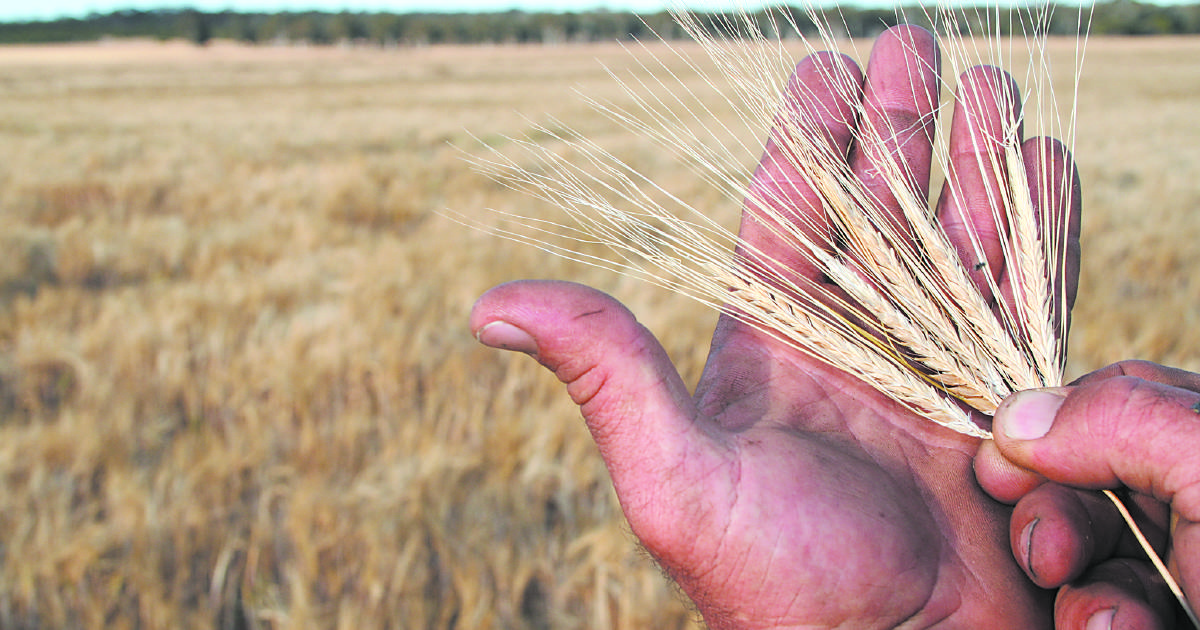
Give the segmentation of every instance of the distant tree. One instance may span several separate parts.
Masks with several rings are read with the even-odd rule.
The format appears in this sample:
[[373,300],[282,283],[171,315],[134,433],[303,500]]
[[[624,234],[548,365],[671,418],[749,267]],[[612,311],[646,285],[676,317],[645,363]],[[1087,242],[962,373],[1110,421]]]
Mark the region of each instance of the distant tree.
[[418,46],[432,43],[431,27],[429,26],[427,16],[419,15],[413,15],[402,21],[400,28],[400,34],[399,41],[405,44]]
[[331,40],[335,42],[362,42],[367,40],[369,33],[366,23],[361,15],[347,12],[343,12],[332,16],[328,20],[328,30]]
[[232,14],[229,19],[230,36],[237,41],[249,44],[259,44],[263,37],[260,25],[264,22],[259,15]]
[[1116,1],[1096,5],[1093,16],[1091,26],[1092,33],[1099,35],[1119,35],[1144,34],[1143,27],[1144,18],[1141,4],[1127,0],[1116,0]]
[[329,27],[328,15],[315,12],[308,12],[297,17],[290,25],[288,29],[291,39],[308,43],[314,45],[325,45],[333,42]]
[[180,18],[182,25],[183,35],[194,44],[198,46],[207,46],[210,42],[212,38],[212,25],[210,21],[209,16],[202,12],[190,9],[184,11]]
[[284,39],[288,38],[287,14],[283,13],[267,15],[263,18],[261,24],[256,28],[258,41],[265,42]]
[[380,46],[390,46],[399,42],[399,27],[402,17],[396,14],[378,13],[365,18],[367,38],[372,42]]

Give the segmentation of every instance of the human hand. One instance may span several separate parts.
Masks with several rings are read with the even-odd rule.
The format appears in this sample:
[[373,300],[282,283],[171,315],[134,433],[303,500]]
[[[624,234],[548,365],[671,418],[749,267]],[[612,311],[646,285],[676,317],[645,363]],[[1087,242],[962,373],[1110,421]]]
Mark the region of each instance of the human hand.
[[995,441],[984,443],[975,462],[980,484],[997,499],[1016,504],[1010,526],[1013,553],[1031,580],[1046,588],[1060,588],[1055,609],[1056,628],[1176,628],[1175,606],[1167,589],[1108,500],[1093,490],[1128,488],[1124,503],[1145,519],[1141,526],[1161,557],[1170,557],[1170,566],[1191,603],[1200,597],[1200,390],[1200,375],[1143,362],[1132,361],[1115,364],[1079,379],[1069,387],[1015,393],[1001,405],[994,419]]
[[[706,368],[693,397],[658,343],[623,306],[597,291],[563,282],[517,282],[498,286],[480,298],[471,315],[471,328],[485,345],[527,352],[557,375],[579,407],[607,465],[631,530],[693,600],[711,628],[860,627],[1040,628],[1049,626],[1049,597],[1022,576],[1006,545],[1009,509],[985,496],[970,469],[979,442],[929,423],[860,381],[730,317],[719,319]],[[824,69],[845,64],[868,113],[896,132],[886,143],[922,196],[928,192],[937,91],[937,49],[931,34],[903,26],[883,34],[874,47],[865,78],[847,57],[817,54],[800,63],[788,89],[796,104],[821,122],[820,134],[843,156],[896,222],[903,219],[873,160],[882,159],[854,144],[854,110]],[[962,252],[970,250],[964,224],[975,223],[988,264],[976,267],[973,253],[967,265],[978,275],[991,274],[1003,293],[1007,285],[999,239],[986,192],[998,187],[994,138],[1001,118],[998,92],[1016,87],[995,68],[974,68],[963,78],[950,141],[956,192],[942,195],[938,216]],[[786,200],[799,226],[821,221],[817,196],[794,171],[772,139],[750,185],[757,198]],[[819,271],[777,234],[749,203],[739,233],[741,241],[792,272],[820,282]],[[1072,186],[1072,166],[1060,144],[1032,139],[1025,154],[1030,171]],[[1042,212],[1078,217],[1063,191],[1052,191]],[[1074,293],[1075,248],[1069,248],[1066,296]]]

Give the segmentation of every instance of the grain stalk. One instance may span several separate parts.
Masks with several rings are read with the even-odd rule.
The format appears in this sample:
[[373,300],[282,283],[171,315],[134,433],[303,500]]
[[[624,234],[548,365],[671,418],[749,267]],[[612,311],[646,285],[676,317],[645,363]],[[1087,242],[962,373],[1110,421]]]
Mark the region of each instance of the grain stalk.
[[[878,209],[885,206],[822,136],[821,121],[808,119],[807,94],[783,88],[794,65],[792,50],[777,34],[802,32],[792,12],[710,16],[710,23],[683,11],[676,20],[710,57],[716,76],[675,48],[676,60],[734,106],[750,133],[713,125],[720,118],[689,91],[667,65],[640,68],[653,78],[617,77],[633,107],[591,100],[594,108],[689,163],[703,180],[755,212],[776,238],[798,251],[832,286],[790,270],[590,140],[539,128],[539,133],[571,149],[567,155],[528,140],[512,139],[539,165],[533,170],[497,150],[475,162],[482,172],[565,211],[570,225],[509,216],[519,227],[488,229],[564,257],[638,277],[716,308],[806,354],[861,379],[917,415],[964,434],[990,439],[990,433],[972,420],[969,407],[991,416],[1000,402],[1014,391],[1062,385],[1068,312],[1064,276],[1067,227],[1054,212],[1039,213],[1055,187],[1073,194],[1068,171],[1060,182],[1030,183],[1029,176],[1048,177],[1048,172],[1028,173],[1022,145],[1023,132],[1062,138],[1073,150],[1074,99],[1061,110],[1050,85],[1051,64],[1044,34],[1053,6],[1001,13],[998,8],[962,12],[940,7],[914,16],[933,25],[947,60],[946,76],[956,77],[975,64],[1025,68],[1026,101],[1002,85],[991,86],[1001,103],[957,103],[978,108],[999,106],[1003,122],[969,166],[999,184],[985,187],[1009,285],[1007,295],[992,273],[971,274],[987,264],[984,236],[969,228],[967,262],[953,246],[929,199],[912,186],[913,179],[888,142],[906,130],[889,128],[862,105],[844,66],[822,67],[825,82],[854,106],[855,146],[870,155],[902,214],[904,226]],[[758,147],[744,139],[770,137],[800,179],[791,190],[747,190],[744,167]],[[804,17],[817,27],[817,37],[798,39],[804,52],[840,49],[832,17],[810,8]],[[1107,491],[1197,628],[1200,624],[1177,585],[1116,496]],[[955,168],[942,133],[933,155],[949,181],[946,194],[958,195]],[[791,211],[801,186],[818,193],[820,212]],[[1074,72],[1076,94],[1088,24],[1081,9]],[[579,246],[605,246],[611,255],[584,254]]]

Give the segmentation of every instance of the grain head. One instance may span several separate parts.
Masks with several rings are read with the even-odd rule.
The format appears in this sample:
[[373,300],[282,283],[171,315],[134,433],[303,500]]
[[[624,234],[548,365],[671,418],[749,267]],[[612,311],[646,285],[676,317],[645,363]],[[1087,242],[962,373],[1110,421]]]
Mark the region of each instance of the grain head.
[[[711,61],[702,66],[681,49],[677,58],[736,111],[741,128],[734,129],[700,100],[664,63],[653,72],[618,76],[632,107],[593,99],[591,105],[631,130],[651,137],[730,201],[744,202],[748,214],[812,268],[799,274],[707,216],[707,211],[649,178],[585,136],[540,128],[571,149],[565,153],[531,140],[516,140],[539,165],[533,169],[498,151],[476,161],[481,170],[562,210],[569,222],[511,219],[520,226],[495,230],[566,257],[642,278],[732,315],[829,364],[860,377],[924,417],[960,431],[985,437],[960,402],[988,414],[1012,391],[1062,383],[1068,314],[1067,251],[1076,174],[1066,157],[1074,127],[1071,85],[1064,102],[1055,94],[1047,39],[1041,32],[1051,7],[1007,12],[933,10],[912,16],[932,25],[943,53],[942,79],[912,83],[913,97],[941,103],[928,118],[898,129],[861,97],[857,70],[829,55],[817,57],[815,82],[838,94],[845,108],[824,110],[805,84],[787,81],[798,54],[815,55],[855,44],[839,41],[832,17],[810,10],[805,17],[818,28],[814,37],[786,38],[802,28],[791,11],[701,18],[683,11],[676,17]],[[899,139],[939,129],[933,161],[946,178],[941,200],[972,194],[958,184],[973,171],[998,184],[983,187],[993,215],[983,222],[937,211],[939,202],[899,156]],[[765,137],[800,180],[763,187],[748,181],[744,166],[760,140]],[[997,112],[999,116],[972,135],[973,151],[952,156],[947,141],[950,109]],[[822,136],[827,121],[813,115],[851,125],[857,151],[872,160],[875,178],[862,178]],[[820,209],[791,208],[801,188],[818,192]],[[1011,75],[981,66],[1014,67],[1026,86],[1025,98]],[[1051,134],[1066,140],[1023,142],[1030,134]],[[934,67],[913,69],[912,76],[939,76]],[[883,210],[894,199],[902,215],[890,216]],[[911,63],[937,64],[912,53]],[[1086,18],[1080,13],[1081,40],[1086,37]],[[1078,77],[1081,43],[1072,75]],[[899,46],[917,46],[900,36]]]

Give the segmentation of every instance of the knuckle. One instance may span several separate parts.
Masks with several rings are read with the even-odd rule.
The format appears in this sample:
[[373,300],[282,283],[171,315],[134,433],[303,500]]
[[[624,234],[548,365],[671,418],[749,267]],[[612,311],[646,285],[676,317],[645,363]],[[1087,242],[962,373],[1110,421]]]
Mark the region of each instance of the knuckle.
[[1137,377],[1147,380],[1157,380],[1158,375],[1162,373],[1162,367],[1149,361],[1143,360],[1124,360],[1113,364],[1113,368],[1118,374]]
[[[1200,417],[1191,405],[1194,397],[1168,385],[1135,376],[1124,375],[1111,378],[1095,385],[1097,395],[1091,399],[1083,415],[1089,444],[1105,444],[1105,449],[1126,463],[1120,465],[1122,481],[1145,489],[1161,500],[1175,500],[1177,509],[1185,505],[1190,515],[1200,509],[1200,450],[1193,447],[1200,443]],[[1122,365],[1123,369],[1140,369],[1157,366],[1142,362],[1135,365]]]
[[1136,376],[1118,376],[1103,382],[1100,387],[1104,393],[1093,402],[1094,413],[1088,414],[1092,431],[1122,447],[1131,446],[1128,442],[1141,439],[1146,430],[1178,414],[1179,406],[1176,400],[1158,384]]

